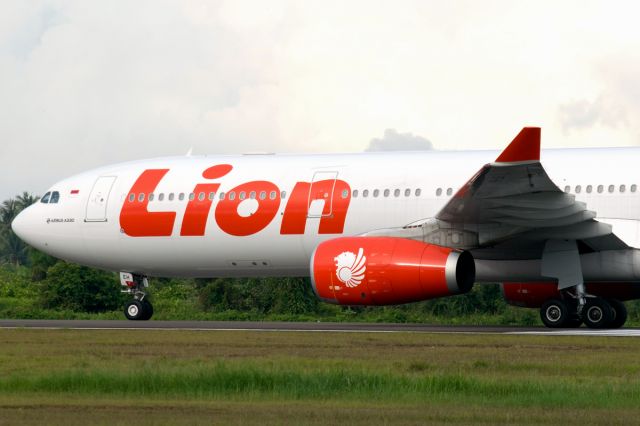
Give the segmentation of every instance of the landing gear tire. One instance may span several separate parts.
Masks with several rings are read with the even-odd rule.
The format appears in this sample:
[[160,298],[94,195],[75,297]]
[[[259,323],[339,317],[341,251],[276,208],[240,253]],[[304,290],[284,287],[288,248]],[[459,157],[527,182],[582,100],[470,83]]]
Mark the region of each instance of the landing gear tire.
[[153,314],[153,307],[149,301],[145,290],[148,286],[148,280],[145,276],[128,272],[120,272],[120,282],[123,288],[121,292],[131,295],[133,299],[125,305],[124,313],[126,318],[129,320],[149,320]]
[[149,320],[153,314],[153,308],[150,302],[145,299],[141,300],[133,300],[126,304],[124,312],[125,316],[128,320],[140,321]]
[[611,328],[621,328],[625,323],[627,319],[628,313],[627,315],[627,310],[623,302],[616,299],[610,299],[606,301],[610,304],[613,311],[614,317],[608,327]]
[[586,326],[593,329],[601,329],[610,327],[614,319],[614,311],[611,306],[605,299],[595,297],[597,298],[588,298],[583,310],[583,320]]
[[545,326],[549,328],[561,328],[567,326],[567,322],[571,319],[569,309],[564,301],[557,299],[550,299],[544,303],[540,309],[540,317]]
[[576,300],[569,298],[563,300],[566,304],[569,311],[569,315],[563,327],[568,328],[579,328],[583,323],[582,318],[578,312],[578,304]]
[[144,320],[148,320],[152,317],[153,313],[154,313],[152,304],[151,304],[146,298],[142,300],[142,302],[144,310],[144,314],[142,318],[140,319]]
[[579,328],[582,324],[583,322],[581,318],[576,316],[574,316],[566,320],[564,327],[569,328]]
[[125,306],[124,314],[128,320],[143,320],[145,312],[144,306],[142,302],[138,300],[129,301]]

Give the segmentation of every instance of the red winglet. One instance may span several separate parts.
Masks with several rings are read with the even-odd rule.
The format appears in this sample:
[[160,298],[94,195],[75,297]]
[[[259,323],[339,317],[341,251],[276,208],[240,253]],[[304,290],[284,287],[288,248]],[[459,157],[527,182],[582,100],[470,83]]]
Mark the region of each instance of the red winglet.
[[496,160],[496,162],[509,162],[532,161],[540,161],[540,145],[541,129],[538,127],[524,127],[508,146],[500,155]]

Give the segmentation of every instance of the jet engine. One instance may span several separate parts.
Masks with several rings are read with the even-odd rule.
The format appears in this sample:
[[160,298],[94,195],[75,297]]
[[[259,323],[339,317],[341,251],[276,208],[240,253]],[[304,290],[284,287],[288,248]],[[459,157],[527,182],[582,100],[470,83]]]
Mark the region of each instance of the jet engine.
[[311,257],[311,277],[314,290],[318,297],[327,302],[346,305],[386,305],[406,303],[469,292],[475,280],[475,262],[470,253],[408,239],[393,237],[345,237],[325,241],[318,246]]

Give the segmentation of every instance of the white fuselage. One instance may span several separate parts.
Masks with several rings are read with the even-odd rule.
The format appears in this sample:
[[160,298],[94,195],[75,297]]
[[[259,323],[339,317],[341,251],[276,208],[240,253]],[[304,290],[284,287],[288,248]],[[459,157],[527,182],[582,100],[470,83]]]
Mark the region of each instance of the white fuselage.
[[[302,276],[309,275],[309,259],[314,248],[322,241],[344,235],[356,235],[382,228],[400,227],[421,219],[433,217],[458,189],[484,164],[492,162],[500,152],[493,151],[456,152],[430,152],[370,153],[338,155],[258,155],[161,158],[113,165],[71,177],[53,185],[49,191],[61,194],[58,203],[37,203],[23,212],[13,225],[20,236],[35,247],[57,257],[99,268],[157,276],[209,277],[216,276]],[[541,161],[550,177],[561,190],[567,188],[590,209],[597,212],[597,220],[611,224],[615,234],[631,247],[640,247],[640,175],[636,163],[640,156],[640,148],[564,149],[543,151]],[[144,170],[168,170],[153,190],[153,201],[148,201],[149,193],[145,193],[146,211],[176,213],[168,236],[135,236],[122,225],[122,212],[127,203],[139,203],[139,192],[131,191]],[[338,232],[320,233],[320,221],[335,219],[343,192],[307,195],[304,216],[306,222],[303,232],[283,232],[283,220],[289,215],[300,214],[286,208],[296,185],[305,181],[314,192],[314,182],[337,180],[349,186],[348,201],[343,225]],[[272,217],[247,235],[233,235],[219,225],[248,218],[260,211],[260,190],[251,196],[248,190],[234,212],[226,213],[218,206],[234,192],[234,198],[242,196],[233,189],[248,182],[266,181],[278,188],[278,194]],[[219,183],[217,190],[204,192],[206,199],[212,197],[203,235],[181,235],[191,192],[195,203],[199,195],[195,185]],[[203,177],[203,171],[222,163],[233,168],[222,177],[210,179]],[[144,228],[145,216],[140,219]],[[133,193],[136,201],[129,201]]]

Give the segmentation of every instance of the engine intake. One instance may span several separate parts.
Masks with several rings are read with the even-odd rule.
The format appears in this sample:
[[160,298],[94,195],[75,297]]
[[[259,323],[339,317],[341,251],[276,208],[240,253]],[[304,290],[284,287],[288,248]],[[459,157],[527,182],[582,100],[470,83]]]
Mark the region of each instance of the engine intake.
[[405,303],[470,292],[475,280],[475,261],[470,253],[408,239],[393,237],[345,237],[325,241],[318,246],[311,257],[311,278],[314,291],[319,298],[327,302],[346,305],[388,305]]

